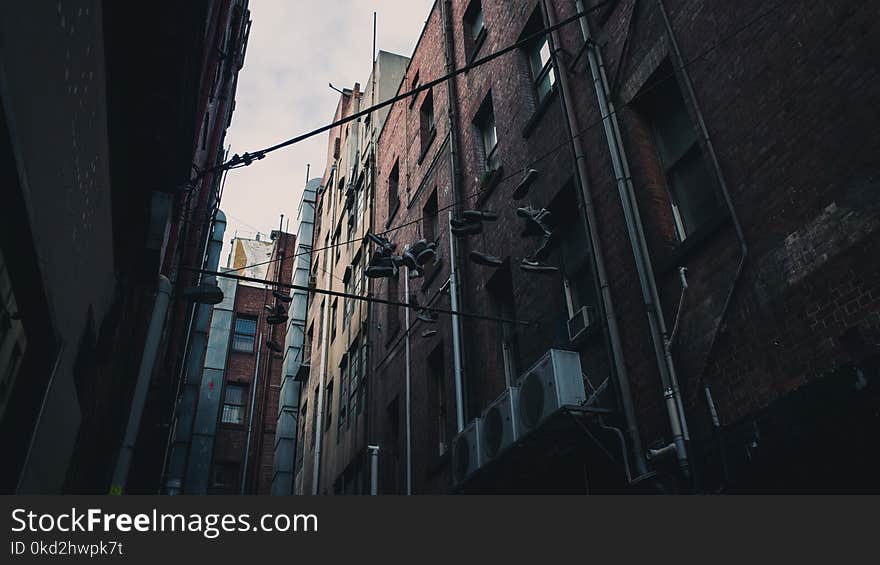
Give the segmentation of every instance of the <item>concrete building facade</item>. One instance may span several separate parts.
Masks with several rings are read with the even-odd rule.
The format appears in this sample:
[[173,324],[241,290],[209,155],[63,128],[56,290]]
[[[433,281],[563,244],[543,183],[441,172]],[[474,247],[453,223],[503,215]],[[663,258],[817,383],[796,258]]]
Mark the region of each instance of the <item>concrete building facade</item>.
[[[368,302],[347,297],[313,293],[309,300],[305,340],[309,371],[300,403],[300,448],[297,452],[299,473],[296,489],[298,493],[366,492],[368,469],[367,465],[368,423],[365,413],[368,391],[366,387],[369,351],[368,322],[372,307]],[[322,183],[316,195],[310,285],[317,289],[339,292],[349,296],[369,296],[372,290],[365,275],[370,245],[364,237],[373,231],[373,203],[375,196],[375,141],[388,113],[386,108],[333,129],[329,135],[328,158]],[[353,89],[343,91],[334,117],[337,121],[394,96],[408,59],[391,53],[380,51],[364,92],[356,82]]]
[[[186,453],[185,471],[181,481],[183,494],[268,494],[271,486],[275,438],[287,317],[271,319],[280,312],[287,313],[289,290],[269,284],[220,276],[217,282],[223,293],[223,301],[213,307],[204,355],[201,361],[200,381],[189,442],[182,451]],[[296,236],[273,230],[269,240],[234,238],[224,274],[288,284],[292,278],[294,258],[290,257]]]

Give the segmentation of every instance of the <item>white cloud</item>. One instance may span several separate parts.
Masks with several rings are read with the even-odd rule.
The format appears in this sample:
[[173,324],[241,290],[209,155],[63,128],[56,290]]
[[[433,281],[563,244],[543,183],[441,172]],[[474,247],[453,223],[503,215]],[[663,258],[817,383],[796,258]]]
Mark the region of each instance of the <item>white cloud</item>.
[[[377,48],[411,56],[434,0],[250,0],[252,25],[244,67],[240,72],[234,117],[227,138],[234,154],[257,150],[317,128],[331,121],[338,101],[338,94],[329,88],[330,81],[338,88],[352,87],[355,82],[365,83],[371,71],[373,11],[378,13]],[[229,172],[221,206],[229,218],[223,262],[228,254],[229,241],[236,233],[277,230],[280,213],[290,220],[290,231],[296,231],[296,212],[306,175],[306,164],[311,163],[311,177],[322,176],[326,157],[327,133],[276,152],[248,167]]]

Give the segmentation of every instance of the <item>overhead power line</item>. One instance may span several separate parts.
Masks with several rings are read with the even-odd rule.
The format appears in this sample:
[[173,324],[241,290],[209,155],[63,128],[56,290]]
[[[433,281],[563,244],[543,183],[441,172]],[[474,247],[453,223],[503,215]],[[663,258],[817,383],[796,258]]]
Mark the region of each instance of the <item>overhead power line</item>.
[[230,272],[220,272],[203,269],[195,269],[187,268],[187,270],[199,272],[200,274],[234,279],[239,281],[256,283],[279,287],[306,292],[310,292],[361,301],[369,303],[376,303],[391,306],[409,308],[415,310],[426,310],[436,313],[454,315],[468,318],[501,323],[506,323],[524,326],[532,326],[535,322],[528,321],[507,319],[479,314],[432,307],[423,307],[412,304],[341,292],[325,289],[321,289],[258,278],[231,274]]
[[252,152],[247,152],[240,156],[236,154],[228,161],[220,166],[209,169],[201,174],[219,169],[232,169],[251,165],[255,161],[260,160],[270,153],[297,143],[373,113],[378,110],[422,92],[494,60],[510,52],[521,48],[550,33],[577,21],[581,18],[606,6],[618,0],[606,0],[597,5],[569,17],[552,26],[547,27],[532,34],[510,45],[429,82],[341,119],[308,132],[263,149]]
[[[685,69],[716,50],[723,44],[750,28],[754,25],[777,11],[790,0],[781,0],[780,2],[746,22],[727,36],[721,38],[704,50],[692,57],[682,65],[644,88],[628,102],[617,106],[612,112],[602,115],[596,120],[582,128],[574,135],[565,137],[563,141],[554,146],[544,153],[528,162],[523,168],[527,168],[545,159],[563,148],[573,141],[584,135],[594,128],[599,126],[609,117],[632,105],[667,81],[675,78],[677,72]],[[271,263],[277,261],[331,249],[344,245],[361,242],[363,238],[358,238],[329,245],[247,266],[239,270]],[[392,227],[376,234],[385,235],[409,226],[421,223],[423,219],[419,218]],[[505,176],[498,180],[496,186],[522,174],[522,169],[518,169],[513,173]],[[467,196],[468,199],[478,195],[488,189],[479,188]],[[438,213],[451,209],[458,204],[451,204],[438,209]]]

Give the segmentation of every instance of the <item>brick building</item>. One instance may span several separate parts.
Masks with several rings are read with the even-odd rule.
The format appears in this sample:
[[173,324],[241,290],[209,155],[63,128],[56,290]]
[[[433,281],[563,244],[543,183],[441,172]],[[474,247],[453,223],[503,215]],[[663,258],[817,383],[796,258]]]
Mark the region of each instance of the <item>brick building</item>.
[[[204,356],[201,360],[200,382],[184,475],[181,479],[183,494],[269,494],[273,473],[273,456],[287,317],[288,291],[262,283],[219,276],[218,284],[223,292],[223,301],[213,307]],[[238,276],[290,284],[295,259],[291,256],[296,236],[274,230],[269,240],[234,237],[225,272]]]
[[[223,139],[232,116],[238,71],[243,64],[249,21],[246,0],[198,1],[175,6],[170,17],[147,20],[118,3],[85,0],[52,4],[21,3],[5,8],[1,17],[0,83],[3,202],[0,206],[0,376],[0,434],[7,449],[0,475],[1,492],[44,493],[107,493],[113,483],[137,492],[156,492],[182,360],[181,353],[192,305],[180,299],[184,289],[195,284],[198,275],[180,268],[202,264],[219,196],[220,174],[203,173],[223,159]],[[159,346],[147,348],[150,327],[158,331]],[[32,49],[35,35],[41,36],[40,49]]]
[[[870,471],[876,463],[878,343],[880,339],[877,256],[878,201],[876,124],[880,82],[869,56],[879,34],[876,5],[857,1],[718,4],[694,0],[583,2],[572,0],[438,0],[433,7],[399,89],[403,93],[519,41],[519,48],[393,105],[378,141],[374,227],[402,248],[421,238],[438,242],[439,255],[423,276],[379,278],[371,287],[372,296],[412,304],[410,309],[378,304],[370,321],[369,440],[380,446],[380,493],[535,492],[875,490]],[[551,349],[576,352],[582,375],[577,407],[538,425],[485,465],[462,469],[450,451],[458,432],[485,420],[486,408],[525,377]],[[460,317],[417,315],[426,307],[457,309]],[[470,221],[464,210],[493,212],[498,220]],[[458,227],[451,236],[450,212]]]

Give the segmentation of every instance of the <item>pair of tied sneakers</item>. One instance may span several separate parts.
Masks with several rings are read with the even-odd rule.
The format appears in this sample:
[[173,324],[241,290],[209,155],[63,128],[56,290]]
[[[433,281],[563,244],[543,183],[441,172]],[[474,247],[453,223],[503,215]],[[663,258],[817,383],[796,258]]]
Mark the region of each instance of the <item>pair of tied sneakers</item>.
[[545,208],[537,209],[530,207],[521,207],[516,210],[517,215],[527,220],[527,226],[522,236],[541,235],[542,243],[532,256],[524,258],[520,266],[523,271],[544,274],[557,272],[559,268],[543,263],[549,254],[553,238],[553,232],[548,222],[552,220],[552,214]]
[[397,276],[399,269],[399,263],[393,254],[396,249],[396,244],[384,237],[369,233],[366,237],[377,246],[371,258],[369,266],[365,270],[364,275],[369,278],[389,278]]

